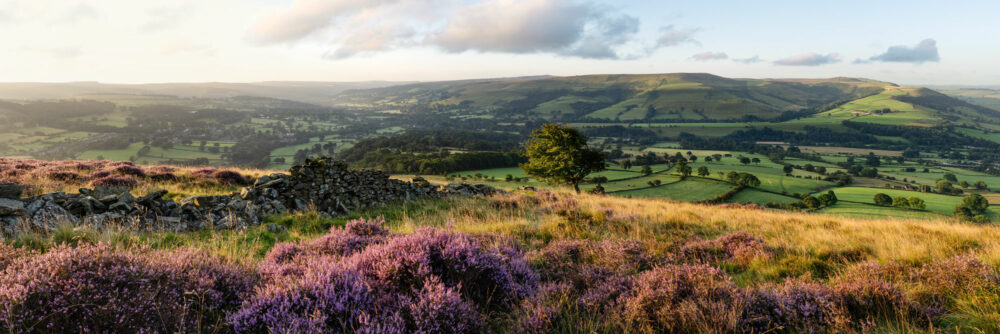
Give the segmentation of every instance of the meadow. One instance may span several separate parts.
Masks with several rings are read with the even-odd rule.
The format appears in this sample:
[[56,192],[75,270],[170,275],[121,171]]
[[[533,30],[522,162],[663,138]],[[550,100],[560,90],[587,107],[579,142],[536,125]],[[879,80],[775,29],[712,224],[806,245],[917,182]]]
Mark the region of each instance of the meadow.
[[[1000,227],[960,223],[953,220],[859,219],[735,206],[712,206],[670,201],[569,193],[561,191],[513,192],[488,198],[451,198],[386,205],[331,219],[307,212],[270,217],[266,224],[242,231],[212,230],[178,233],[99,230],[89,226],[65,227],[49,233],[26,233],[3,237],[8,246],[0,245],[0,267],[10,279],[0,279],[0,288],[23,287],[17,295],[0,294],[5,331],[30,331],[40,325],[73,332],[83,329],[256,332],[262,330],[325,332],[336,331],[429,332],[675,332],[755,333],[764,332],[875,332],[881,333],[1000,332],[1000,282],[995,281],[1000,259]],[[153,300],[119,297],[148,291],[164,297]],[[84,306],[62,317],[45,316],[53,310],[69,310],[73,303]],[[164,277],[155,284],[131,285],[128,280]],[[183,298],[184,292],[204,297]],[[90,275],[102,269],[106,276]]]

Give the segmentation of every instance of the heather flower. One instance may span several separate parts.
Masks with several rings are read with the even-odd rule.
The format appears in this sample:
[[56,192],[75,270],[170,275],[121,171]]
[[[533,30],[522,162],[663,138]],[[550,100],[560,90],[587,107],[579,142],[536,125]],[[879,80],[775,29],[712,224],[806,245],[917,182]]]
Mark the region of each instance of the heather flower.
[[126,176],[107,176],[95,180],[92,182],[93,186],[121,186],[134,187],[138,185],[138,181],[130,177]]
[[719,261],[733,261],[736,263],[745,264],[757,258],[769,258],[770,254],[765,243],[761,240],[746,233],[740,232],[726,235],[713,240],[706,240],[689,242],[682,247],[680,251],[682,258],[692,261],[704,263],[711,263]]
[[111,172],[116,173],[123,175],[140,177],[144,177],[146,175],[145,171],[141,168],[133,165],[121,165],[116,167]]
[[300,244],[288,243],[282,243],[275,246],[265,257],[261,266],[261,271],[267,274],[278,275],[288,275],[302,273],[302,268],[295,262],[302,257],[330,256],[339,257],[350,255],[363,250],[370,245],[384,242],[390,235],[388,230],[383,227],[384,219],[370,220],[359,219],[348,222],[343,228],[333,227],[327,235]]
[[174,174],[169,172],[158,172],[154,173],[148,174],[148,178],[153,181],[158,182],[175,182],[180,179]]
[[350,266],[359,270],[375,285],[388,291],[402,293],[422,288],[425,282],[433,279],[451,288],[457,288],[464,296],[483,309],[506,308],[532,292],[537,277],[520,257],[511,257],[519,251],[489,248],[468,235],[453,233],[433,228],[422,228],[410,235],[398,236],[384,243],[371,246],[345,260]]
[[408,326],[412,333],[474,333],[479,332],[482,323],[473,304],[463,299],[461,294],[458,290],[462,287],[450,288],[441,283],[434,280],[428,280],[423,287],[417,294],[415,300],[408,305],[409,316],[412,320],[412,325]]
[[739,299],[738,289],[720,269],[704,265],[666,265],[643,273],[636,277],[631,292],[620,297],[622,312],[620,320],[627,329],[638,332],[649,333],[683,333],[712,331],[721,332],[734,332],[738,323],[736,305]]
[[212,177],[221,183],[238,185],[242,185],[248,183],[245,177],[237,172],[233,171],[225,170],[220,170],[212,173]]
[[781,285],[762,288],[750,291],[744,301],[745,305],[741,317],[741,325],[744,332],[760,333],[773,331],[780,329],[791,332],[822,333],[841,331],[848,327],[849,319],[840,306],[840,296],[830,287],[818,283],[798,280],[790,280]]
[[106,245],[85,245],[75,248],[63,245],[41,254],[18,258],[7,267],[0,276],[0,330],[7,332],[178,332],[222,330],[224,313],[235,309],[254,284],[254,276],[246,271],[200,252],[184,250],[168,252],[116,250]]

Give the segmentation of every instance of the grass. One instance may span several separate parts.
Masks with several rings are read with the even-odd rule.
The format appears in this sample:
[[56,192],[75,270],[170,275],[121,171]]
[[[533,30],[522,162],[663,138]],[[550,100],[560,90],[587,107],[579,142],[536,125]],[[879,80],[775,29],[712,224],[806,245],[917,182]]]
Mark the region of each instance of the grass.
[[[1000,226],[961,223],[940,215],[901,210],[913,214],[912,219],[873,219],[879,212],[866,212],[871,206],[843,202],[818,214],[704,205],[660,199],[625,198],[620,196],[576,195],[563,190],[547,192],[517,192],[486,198],[450,198],[398,203],[355,212],[350,217],[326,218],[314,213],[285,214],[267,218],[267,225],[252,227],[242,231],[144,232],[109,229],[99,230],[86,226],[63,226],[49,234],[23,233],[4,237],[3,242],[23,247],[43,250],[57,243],[107,243],[120,247],[150,247],[156,249],[196,248],[237,262],[256,263],[277,243],[308,240],[323,234],[332,226],[342,225],[348,219],[364,217],[384,217],[393,233],[408,233],[425,226],[433,226],[480,235],[493,234],[510,237],[527,250],[536,250],[556,240],[628,240],[642,242],[654,252],[669,253],[687,241],[713,238],[735,232],[745,232],[764,241],[774,256],[739,265],[721,264],[738,285],[749,287],[781,282],[789,278],[808,276],[820,282],[828,282],[869,262],[917,265],[961,255],[970,255],[995,268],[1000,265]],[[992,291],[972,292],[950,296],[954,301],[936,327],[982,328],[996,325],[997,297]],[[704,199],[732,186],[726,183],[698,178],[642,191],[652,192],[673,187],[669,193],[685,200]],[[893,332],[892,328],[909,328],[913,331],[923,331],[924,322],[901,322],[879,330]],[[737,195],[757,199],[775,195],[749,189]],[[902,285],[907,294],[921,294],[921,285]],[[851,190],[837,191],[841,200],[850,197]],[[493,205],[499,202],[517,205]]]
[[732,189],[734,185],[724,182],[698,178],[690,178],[683,181],[654,187],[618,192],[613,195],[618,196],[640,198],[660,198],[684,201],[699,201],[709,199]]
[[868,204],[850,203],[841,201],[830,207],[821,209],[819,212],[824,214],[838,216],[854,218],[877,218],[886,219],[891,218],[914,219],[941,219],[942,215],[930,212],[909,210],[891,207],[881,207]]
[[799,199],[793,197],[761,191],[753,188],[748,188],[739,192],[728,201],[731,203],[753,203],[763,205],[771,202],[782,203],[790,203],[798,201]]
[[[962,197],[930,193],[924,193],[912,191],[873,188],[855,187],[842,187],[833,189],[839,200],[874,204],[874,195],[881,193],[894,197],[904,196],[905,197],[919,197],[925,201],[927,211],[933,212],[950,216],[956,205],[962,203]],[[995,209],[989,209],[991,216],[996,215]]]

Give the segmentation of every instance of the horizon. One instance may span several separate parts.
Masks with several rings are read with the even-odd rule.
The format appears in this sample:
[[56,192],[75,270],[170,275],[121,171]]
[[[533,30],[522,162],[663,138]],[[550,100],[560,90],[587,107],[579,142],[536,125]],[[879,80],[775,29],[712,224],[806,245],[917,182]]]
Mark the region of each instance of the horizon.
[[796,78],[860,77],[906,85],[1000,86],[1000,70],[993,65],[1000,53],[1000,47],[982,43],[971,31],[1000,27],[989,15],[1000,9],[1000,3],[976,0],[957,6],[926,1],[868,3],[852,1],[829,4],[782,1],[754,4],[735,1],[709,4],[690,2],[662,3],[559,0],[391,1],[310,0],[252,1],[223,0],[204,2],[184,0],[167,3],[116,0],[101,2],[66,0],[54,5],[15,0],[0,5],[0,40],[11,47],[0,59],[4,82],[36,83],[97,82],[118,84],[294,81],[298,82],[443,81],[547,75],[706,73],[733,78]]

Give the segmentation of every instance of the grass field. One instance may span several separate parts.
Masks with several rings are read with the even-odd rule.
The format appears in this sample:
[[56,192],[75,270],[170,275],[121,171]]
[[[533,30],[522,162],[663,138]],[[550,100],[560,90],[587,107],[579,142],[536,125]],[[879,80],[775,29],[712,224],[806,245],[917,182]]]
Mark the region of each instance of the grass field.
[[940,219],[944,216],[938,213],[917,211],[888,207],[881,207],[865,204],[855,203],[839,202],[833,206],[821,209],[817,212],[824,214],[853,218],[874,218],[881,219],[890,218],[913,219]]
[[[946,215],[951,215],[956,205],[962,203],[962,197],[930,193],[923,193],[911,191],[886,189],[855,187],[841,187],[832,189],[840,200],[874,204],[874,195],[881,193],[894,197],[904,196],[905,197],[918,197],[925,201],[927,211],[935,212]],[[992,217],[996,215],[995,209],[991,208],[989,212]]]
[[763,205],[772,202],[787,204],[798,201],[799,199],[790,196],[786,196],[762,191],[751,188],[747,188],[739,192],[728,201],[730,203],[739,203],[743,204],[748,203],[753,203]]
[[683,181],[660,186],[614,193],[615,196],[640,198],[660,198],[681,201],[697,201],[709,199],[726,192],[733,188],[732,184],[724,182],[697,178],[690,178]]

